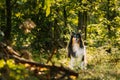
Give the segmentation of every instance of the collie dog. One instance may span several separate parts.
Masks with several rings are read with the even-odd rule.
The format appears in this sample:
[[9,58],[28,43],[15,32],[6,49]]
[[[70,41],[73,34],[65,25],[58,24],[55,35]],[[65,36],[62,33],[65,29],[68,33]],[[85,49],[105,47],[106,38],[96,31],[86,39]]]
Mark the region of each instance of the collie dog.
[[86,48],[83,43],[81,36],[81,34],[80,33],[76,33],[72,32],[70,40],[68,46],[68,56],[70,59],[70,63],[69,67],[72,69],[76,69],[74,70],[79,69],[86,69]]

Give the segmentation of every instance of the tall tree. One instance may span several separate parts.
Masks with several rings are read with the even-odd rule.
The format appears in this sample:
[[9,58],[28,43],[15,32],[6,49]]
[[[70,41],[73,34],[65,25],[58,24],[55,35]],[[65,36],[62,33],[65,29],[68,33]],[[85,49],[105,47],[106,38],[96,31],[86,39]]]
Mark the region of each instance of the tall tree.
[[[112,29],[110,29],[114,26],[111,24],[113,19],[116,17],[116,13],[115,9],[113,10],[110,9],[113,8],[115,6],[114,1],[112,3],[112,0],[107,0],[107,6],[106,13],[106,17],[107,19],[110,23],[107,24],[108,34],[108,38],[111,39],[113,35],[112,33]],[[111,47],[109,45],[109,50],[108,48],[107,52],[111,53]],[[109,44],[112,42],[110,39]],[[114,31],[114,33],[115,33],[115,32]]]
[[8,41],[10,40],[11,36],[10,32],[11,34],[11,0],[6,0],[6,27],[5,32],[4,30],[5,36],[4,37],[5,41],[9,43]]
[[[84,38],[86,41],[87,35],[87,11],[84,9],[80,11],[78,11],[78,29],[82,31],[81,32],[85,33],[84,34]],[[79,0],[80,6],[82,5],[84,6],[88,5],[85,3],[83,5],[82,0]]]
[[110,24],[107,25],[108,33],[108,37],[110,38],[112,36],[111,31],[111,25],[112,27],[111,22],[116,16],[116,12],[115,9],[113,10],[110,9],[114,8],[115,5],[113,4],[115,3],[110,0],[107,0],[107,7],[106,12],[107,10],[106,15],[106,17],[109,22],[110,20]]

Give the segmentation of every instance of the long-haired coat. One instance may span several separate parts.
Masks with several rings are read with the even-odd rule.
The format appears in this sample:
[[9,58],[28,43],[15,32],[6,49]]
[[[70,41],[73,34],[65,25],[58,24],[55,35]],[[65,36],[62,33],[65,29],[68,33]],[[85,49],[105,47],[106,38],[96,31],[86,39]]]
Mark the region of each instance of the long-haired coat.
[[82,69],[86,69],[86,49],[84,45],[82,40],[81,35],[80,33],[76,33],[72,32],[70,40],[68,46],[68,56],[70,59],[70,63],[69,67],[73,69],[80,69],[78,68]]

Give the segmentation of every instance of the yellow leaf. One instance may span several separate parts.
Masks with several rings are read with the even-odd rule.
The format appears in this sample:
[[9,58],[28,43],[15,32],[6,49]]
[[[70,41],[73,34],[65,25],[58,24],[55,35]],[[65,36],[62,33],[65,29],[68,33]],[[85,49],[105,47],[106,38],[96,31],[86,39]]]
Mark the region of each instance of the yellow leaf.
[[7,64],[9,67],[10,68],[14,68],[15,67],[15,63],[14,60],[10,59],[8,61],[7,59]]
[[50,10],[51,4],[53,1],[49,0],[45,0],[44,8],[42,9],[46,10],[46,17],[50,14]]
[[21,13],[19,12],[15,14],[16,17],[20,17]]
[[50,8],[49,6],[46,10],[46,18],[50,13]]
[[0,61],[0,68],[3,68],[5,64],[5,62],[2,58]]

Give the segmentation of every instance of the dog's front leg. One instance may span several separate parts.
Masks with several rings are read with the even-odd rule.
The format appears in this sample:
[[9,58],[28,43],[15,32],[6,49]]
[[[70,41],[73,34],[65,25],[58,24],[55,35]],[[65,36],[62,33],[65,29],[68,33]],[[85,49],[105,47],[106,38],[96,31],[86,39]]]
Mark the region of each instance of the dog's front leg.
[[72,69],[74,69],[75,60],[72,56],[70,60],[69,67]]

